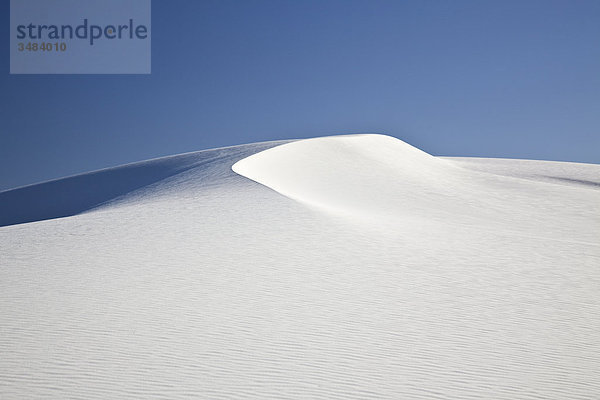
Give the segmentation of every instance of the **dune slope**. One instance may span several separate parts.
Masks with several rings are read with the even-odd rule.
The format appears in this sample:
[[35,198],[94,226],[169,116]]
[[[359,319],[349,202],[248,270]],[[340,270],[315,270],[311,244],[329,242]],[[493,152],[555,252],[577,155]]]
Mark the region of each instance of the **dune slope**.
[[191,169],[210,169],[211,165],[221,164],[232,157],[242,158],[247,155],[281,143],[282,141],[262,144],[237,146],[233,148],[202,151],[155,159],[87,173],[4,191],[0,192],[0,227],[10,225],[71,216],[87,211],[103,204],[128,195],[171,177]]
[[[347,136],[318,138],[289,143],[266,150],[238,161],[231,168],[236,172],[304,204],[352,219],[389,225],[408,224],[418,225],[429,224],[451,226],[455,229],[467,228],[500,230],[518,235],[540,235],[558,240],[579,240],[595,242],[595,232],[590,231],[590,213],[600,209],[593,203],[598,191],[585,190],[597,188],[598,183],[581,178],[584,173],[587,179],[600,179],[597,166],[571,164],[572,168],[561,173],[548,171],[548,164],[563,166],[568,163],[535,163],[538,173],[516,173],[525,170],[521,160],[508,160],[508,165],[519,165],[516,171],[496,169],[494,173],[482,166],[483,161],[436,158],[393,137],[381,135],[349,135]],[[592,208],[581,210],[580,201]],[[546,181],[565,185],[546,185]]]
[[[515,160],[436,158],[396,139],[379,135],[353,135],[239,146],[150,161],[145,164],[126,166],[0,194],[0,216],[14,225],[0,227],[0,398],[239,399],[323,398],[340,399],[588,399],[600,397],[600,342],[596,327],[600,325],[600,191],[597,185],[600,166]],[[40,199],[53,199],[69,212],[39,212]],[[71,187],[68,198],[78,207],[60,202],[63,185]],[[100,195],[89,197],[88,188],[94,186]],[[15,209],[21,217],[9,219]]]

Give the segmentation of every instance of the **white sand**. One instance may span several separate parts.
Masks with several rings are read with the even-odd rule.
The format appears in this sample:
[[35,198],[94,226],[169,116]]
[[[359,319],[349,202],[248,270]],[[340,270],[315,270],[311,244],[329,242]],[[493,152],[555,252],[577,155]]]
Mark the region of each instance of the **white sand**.
[[[157,398],[256,399],[279,398],[398,399],[595,399],[600,394],[600,165],[536,161],[436,158],[393,138],[377,135],[354,135],[305,140],[279,145],[271,143],[232,147],[149,161],[135,168],[147,172],[149,185],[139,188],[118,181],[123,193],[100,206],[71,217],[0,227],[0,399],[42,398],[121,399]],[[36,214],[24,205],[17,211],[16,194],[0,193],[0,213]],[[108,173],[102,171],[72,182],[89,186]],[[40,198],[54,199],[52,183],[37,187]],[[170,170],[166,179],[155,171]]]

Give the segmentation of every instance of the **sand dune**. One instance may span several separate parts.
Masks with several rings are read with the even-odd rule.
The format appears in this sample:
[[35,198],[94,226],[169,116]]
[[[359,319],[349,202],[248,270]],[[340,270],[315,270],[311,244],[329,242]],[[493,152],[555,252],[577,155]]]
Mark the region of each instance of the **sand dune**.
[[89,210],[116,199],[124,197],[158,182],[191,169],[209,169],[212,164],[225,162],[229,157],[241,157],[283,142],[274,142],[264,144],[236,146],[235,148],[201,151],[145,161],[50,181],[0,192],[0,226],[4,226],[57,218],[75,215]]
[[[589,206],[600,211],[593,201],[597,193],[584,190],[600,185],[600,172],[597,165],[550,162],[528,162],[532,171],[526,172],[522,160],[505,160],[505,164],[520,167],[511,169],[492,168],[490,164],[498,166],[499,160],[463,159],[447,159],[434,157],[397,139],[382,135],[350,135],[341,137],[329,137],[304,140],[278,146],[240,160],[231,167],[235,172],[264,185],[290,198],[314,207],[355,220],[397,225],[435,223],[457,228],[492,229],[517,234],[538,235],[542,231],[558,240],[579,240],[594,242],[596,233],[589,230],[590,222],[588,213],[579,213],[579,202],[589,196]],[[543,184],[547,182],[572,184],[556,186]]]
[[123,399],[153,398],[260,399],[274,398],[402,399],[588,399],[600,397],[600,343],[596,327],[600,325],[600,166],[588,164],[434,157],[396,139],[380,135],[352,135],[238,146],[186,154],[100,171],[0,193],[0,265],[0,399],[40,398]]

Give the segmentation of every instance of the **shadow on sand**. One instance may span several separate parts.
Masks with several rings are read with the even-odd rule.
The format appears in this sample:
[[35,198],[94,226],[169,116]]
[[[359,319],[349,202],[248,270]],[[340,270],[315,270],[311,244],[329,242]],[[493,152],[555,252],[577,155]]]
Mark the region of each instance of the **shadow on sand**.
[[0,226],[5,226],[76,215],[111,200],[184,171],[194,166],[194,161],[202,157],[188,155],[131,164],[115,168],[111,168],[0,192]]
[[[216,174],[217,178],[233,174],[237,176],[231,169],[231,165],[238,160],[271,147],[288,142],[284,140],[243,145],[206,150],[159,158],[73,176],[22,187],[0,192],[0,227],[24,223],[71,216],[84,212],[112,200],[162,180],[197,167],[206,172]],[[209,177],[205,174],[198,174],[203,180]],[[214,166],[219,167],[215,171]]]

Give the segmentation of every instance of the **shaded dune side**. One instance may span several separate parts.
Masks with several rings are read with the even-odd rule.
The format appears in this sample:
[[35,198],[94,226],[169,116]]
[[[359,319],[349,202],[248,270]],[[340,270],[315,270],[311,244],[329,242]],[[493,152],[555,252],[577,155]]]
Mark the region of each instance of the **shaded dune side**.
[[195,152],[144,161],[40,183],[0,192],[0,227],[76,215],[111,201],[125,196],[161,181],[194,168],[205,169],[212,165],[228,162],[232,163],[242,158],[284,142],[278,141],[236,146]]

